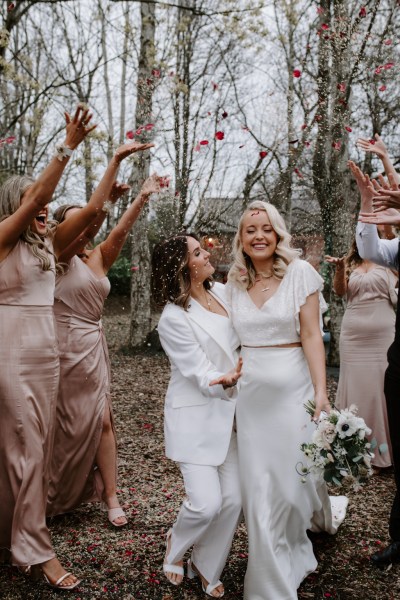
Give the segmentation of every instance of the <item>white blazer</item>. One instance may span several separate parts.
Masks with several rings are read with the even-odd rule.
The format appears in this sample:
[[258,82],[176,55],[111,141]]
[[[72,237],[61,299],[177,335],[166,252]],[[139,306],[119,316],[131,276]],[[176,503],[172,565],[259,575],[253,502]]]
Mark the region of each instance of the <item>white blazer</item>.
[[[234,331],[230,319],[225,325],[230,326],[229,335],[231,342],[229,346],[219,337],[214,317],[196,301],[191,300],[187,311],[174,304],[166,304],[158,325],[158,331],[161,343],[171,363],[171,376],[165,399],[164,424],[166,456],[178,462],[216,466],[221,465],[226,457],[232,431],[237,393],[237,387],[224,390],[222,385],[209,386],[210,382],[230,370],[236,365],[239,340]],[[223,285],[216,283],[210,291],[230,313],[225,301],[225,290]]]

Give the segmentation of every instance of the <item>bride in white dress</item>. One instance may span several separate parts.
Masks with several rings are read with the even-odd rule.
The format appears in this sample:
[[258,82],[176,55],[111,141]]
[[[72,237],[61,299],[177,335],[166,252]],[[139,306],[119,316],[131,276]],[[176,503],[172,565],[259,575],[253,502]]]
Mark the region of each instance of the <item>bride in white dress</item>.
[[227,290],[231,305],[233,323],[242,344],[243,372],[236,413],[238,436],[239,463],[244,511],[249,539],[249,556],[245,582],[244,600],[297,600],[297,589],[304,578],[316,569],[317,563],[306,529],[335,533],[345,514],[348,499],[342,496],[329,498],[325,483],[309,475],[303,482],[295,468],[304,458],[300,449],[301,443],[309,441],[315,428],[303,405],[307,400],[314,399],[316,403],[315,419],[322,410],[330,411],[326,390],[325,355],[320,327],[323,280],[311,265],[299,258],[299,251],[290,248],[291,237],[280,214],[274,206],[257,200],[243,213],[234,242],[234,263],[229,273]]

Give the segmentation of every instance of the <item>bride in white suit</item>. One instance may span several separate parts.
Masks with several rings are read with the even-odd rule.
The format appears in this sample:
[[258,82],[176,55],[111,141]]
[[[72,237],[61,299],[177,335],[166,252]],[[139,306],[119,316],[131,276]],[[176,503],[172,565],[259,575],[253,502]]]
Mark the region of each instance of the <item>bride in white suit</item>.
[[210,282],[214,269],[209,261],[209,253],[201,247],[197,239],[191,235],[181,234],[160,243],[154,250],[152,260],[152,293],[155,303],[163,309],[158,328],[161,343],[171,363],[171,376],[165,400],[165,436],[166,456],[178,463],[184,480],[186,496],[174,525],[167,535],[167,548],[163,570],[170,583],[178,586],[184,577],[183,556],[187,550],[193,547],[187,570],[188,577],[200,576],[205,594],[220,599],[225,591],[219,578],[226,561],[234,534],[241,517],[241,500],[238,470],[236,434],[234,430],[234,418],[237,393],[236,384],[241,374],[241,360],[237,358],[238,339],[231,324],[225,298],[223,285]]

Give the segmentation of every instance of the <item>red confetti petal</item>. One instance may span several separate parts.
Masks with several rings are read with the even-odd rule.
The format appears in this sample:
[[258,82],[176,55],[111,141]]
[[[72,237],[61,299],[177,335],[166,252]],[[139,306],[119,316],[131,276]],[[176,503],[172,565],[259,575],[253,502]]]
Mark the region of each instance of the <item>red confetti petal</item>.
[[218,140],[223,140],[225,136],[224,132],[220,131],[217,131],[215,134],[215,138]]
[[376,142],[376,140],[374,139],[370,139],[369,142],[370,144],[374,145]]
[[315,120],[318,122],[322,121],[322,117],[323,119],[322,115],[317,114],[315,117]]
[[362,18],[366,17],[367,15],[366,7],[361,7],[360,11],[359,12],[359,17]]
[[352,128],[348,126],[345,126],[345,130],[349,132],[352,132]]
[[377,67],[374,72],[377,76],[378,75],[381,73],[381,67]]
[[303,177],[303,176],[298,168],[295,168],[294,171],[298,177],[302,179]]
[[305,141],[304,144],[306,147],[310,147],[310,142],[309,141]]
[[7,143],[11,143],[15,141],[16,139],[16,137],[14,136],[11,136],[7,137],[4,141]]
[[381,86],[377,89],[380,89],[378,90],[382,92],[386,90],[388,88],[384,85]]
[[324,22],[321,26],[321,29],[327,31],[325,30],[329,30],[329,25],[328,25],[325,23]]
[[157,69],[153,69],[152,72],[152,76],[156,78],[159,78],[161,74],[161,71]]
[[221,116],[222,116],[223,120],[224,119],[228,117],[228,113],[225,111],[224,111]]
[[307,128],[307,124],[303,124],[301,127],[302,131],[303,130]]
[[209,144],[209,141],[207,140],[202,140],[201,142],[200,140],[200,145],[203,146],[205,146]]
[[10,3],[7,7],[8,12],[10,12],[15,8],[15,4],[14,3]]
[[341,92],[345,92],[346,88],[346,84],[344,83],[341,83],[337,84],[337,89]]
[[214,91],[218,89],[219,87],[220,86],[216,83],[212,81],[211,84],[212,82],[213,89]]
[[301,71],[299,69],[295,69],[294,71],[293,69],[293,77],[298,78],[300,78],[301,74]]
[[387,70],[388,69],[392,68],[394,65],[394,63],[393,62],[389,62],[385,64],[383,68]]
[[266,151],[260,151],[259,153],[260,159],[264,159],[267,156],[268,152]]
[[149,131],[153,129],[154,125],[155,124],[150,123],[144,126],[145,130]]
[[134,139],[134,132],[131,130],[126,133],[126,137],[129,139]]
[[388,46],[392,45],[392,40],[390,39],[388,39],[383,42],[383,43]]
[[338,142],[332,142],[332,147],[336,150],[340,150],[341,146],[341,141],[336,141]]
[[131,271],[137,271],[139,270],[139,266],[132,266],[131,269]]
[[323,14],[324,13],[324,9],[322,7],[318,7],[317,9],[317,13],[319,14]]

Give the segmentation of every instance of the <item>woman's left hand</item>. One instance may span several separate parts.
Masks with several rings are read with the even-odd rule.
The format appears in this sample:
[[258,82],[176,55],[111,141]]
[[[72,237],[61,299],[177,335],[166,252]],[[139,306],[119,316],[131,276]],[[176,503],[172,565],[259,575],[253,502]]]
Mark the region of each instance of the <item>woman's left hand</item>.
[[315,394],[314,400],[316,405],[316,408],[312,420],[317,422],[322,411],[328,413],[331,411],[331,406],[328,398],[326,392],[320,393]]
[[170,180],[168,176],[160,176],[155,173],[149,177],[145,180],[140,191],[141,196],[148,198],[152,194],[160,193],[162,190],[162,188],[168,188]]
[[142,143],[133,141],[124,144],[119,147],[114,154],[115,160],[119,163],[126,158],[132,154],[136,152],[145,151],[155,146],[151,143]]
[[237,383],[238,379],[241,377],[242,373],[243,359],[240,357],[236,366],[236,367],[222,376],[210,382],[210,386],[221,384],[225,390],[227,388],[234,387]]

